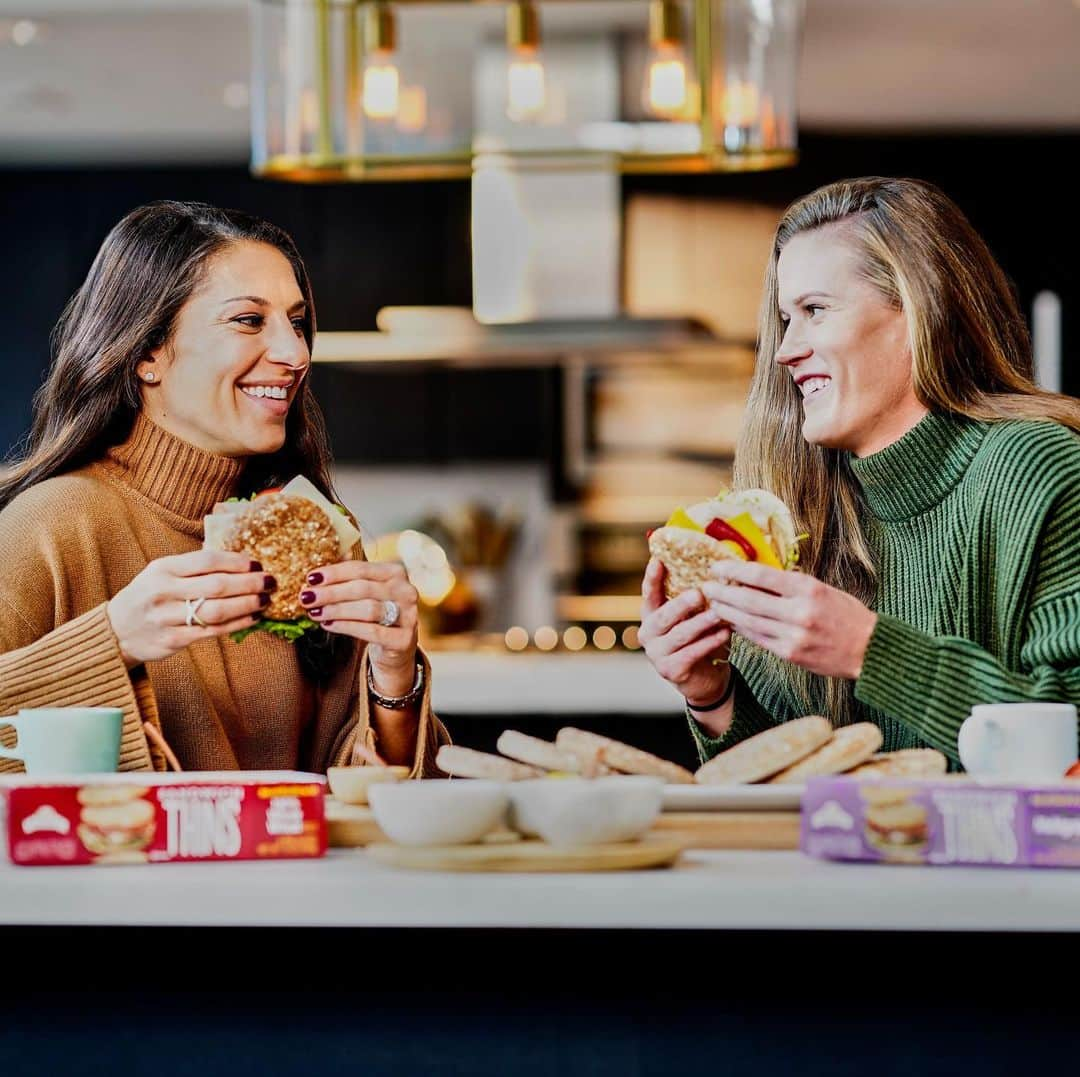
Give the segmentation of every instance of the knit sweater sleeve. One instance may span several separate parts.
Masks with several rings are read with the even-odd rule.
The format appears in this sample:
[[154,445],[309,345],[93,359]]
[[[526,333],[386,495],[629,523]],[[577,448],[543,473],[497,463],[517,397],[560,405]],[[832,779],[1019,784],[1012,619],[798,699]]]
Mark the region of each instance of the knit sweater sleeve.
[[990,566],[981,566],[991,583],[1014,598],[1024,595],[1016,661],[1007,664],[972,640],[956,636],[932,636],[895,617],[879,614],[855,689],[856,698],[904,722],[953,760],[958,761],[957,734],[973,703],[1048,701],[1080,704],[1080,455],[1074,453],[1059,475],[1056,491],[1041,520],[1017,520],[1010,542],[1021,537],[1033,547],[1027,579],[1020,584]]
[[[0,715],[11,715],[24,708],[51,706],[102,706],[119,708],[124,714],[120,759],[120,770],[150,769],[153,765],[142,722],[152,719],[140,708],[140,696],[125,665],[107,615],[105,602],[33,639],[33,630],[6,597],[0,597]],[[0,759],[0,772],[22,769],[19,764]],[[148,683],[142,693],[142,707],[153,705]],[[8,748],[16,746],[12,736],[0,736]]]

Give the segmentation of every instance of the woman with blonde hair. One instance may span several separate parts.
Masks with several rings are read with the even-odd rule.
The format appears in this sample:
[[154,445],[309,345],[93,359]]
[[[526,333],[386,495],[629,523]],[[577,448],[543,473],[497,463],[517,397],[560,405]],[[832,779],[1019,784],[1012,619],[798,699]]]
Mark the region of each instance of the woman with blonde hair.
[[[400,566],[365,562],[358,543],[349,557],[310,574],[298,600],[316,626],[295,643],[261,630],[233,643],[226,637],[258,626],[278,582],[246,555],[203,549],[203,520],[220,501],[251,496],[303,474],[332,501],[331,458],[321,414],[308,379],[315,328],[314,302],[306,269],[291,238],[279,228],[243,213],[197,203],[159,202],[134,210],[112,229],[54,331],[52,364],[38,396],[27,450],[0,482],[0,716],[31,706],[109,705],[124,711],[120,769],[324,769],[333,764],[361,763],[378,753],[418,775],[433,770],[435,749],[446,733],[430,711],[429,667],[417,648],[417,596]],[[0,739],[10,747],[12,730],[0,720]]]
[[909,179],[865,178],[829,184],[791,205],[778,225],[765,278],[756,367],[735,460],[735,485],[770,489],[787,503],[806,535],[799,574],[734,560],[713,565],[714,581],[665,603],[660,562],[651,561],[644,577],[641,639],[656,670],[683,693],[702,759],[756,732],[803,714],[823,713],[837,725],[867,719],[882,728],[885,751],[929,746],[958,762],[957,731],[974,703],[1035,700],[1080,703],[1080,401],[1037,388],[1028,331],[1010,282],[957,206],[932,184]]

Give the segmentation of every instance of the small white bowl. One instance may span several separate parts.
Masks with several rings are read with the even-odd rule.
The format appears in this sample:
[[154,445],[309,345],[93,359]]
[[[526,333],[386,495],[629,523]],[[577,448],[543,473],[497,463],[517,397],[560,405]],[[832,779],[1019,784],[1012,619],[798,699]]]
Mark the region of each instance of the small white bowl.
[[504,784],[496,781],[433,779],[371,786],[369,799],[376,822],[391,841],[406,846],[432,846],[465,844],[478,841],[504,821],[509,802]]
[[572,846],[637,840],[650,828],[661,812],[664,783],[662,779],[645,776],[619,776],[588,778],[533,779],[510,783],[507,790],[511,801],[510,825],[525,836],[538,836],[553,845]]
[[331,792],[337,800],[347,804],[364,805],[369,803],[368,791],[370,786],[379,783],[390,783],[402,781],[408,777],[409,768],[404,766],[373,766],[331,767],[326,771]]

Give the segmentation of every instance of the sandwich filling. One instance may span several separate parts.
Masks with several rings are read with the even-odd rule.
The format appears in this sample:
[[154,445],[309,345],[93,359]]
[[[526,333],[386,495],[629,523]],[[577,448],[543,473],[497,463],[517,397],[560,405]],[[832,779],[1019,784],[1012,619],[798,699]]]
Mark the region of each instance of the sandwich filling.
[[779,569],[790,569],[798,563],[798,542],[805,537],[796,535],[789,511],[778,498],[764,490],[750,490],[737,493],[724,492],[716,498],[688,507],[676,509],[664,526],[707,535],[721,544],[729,556],[748,561],[755,561]]

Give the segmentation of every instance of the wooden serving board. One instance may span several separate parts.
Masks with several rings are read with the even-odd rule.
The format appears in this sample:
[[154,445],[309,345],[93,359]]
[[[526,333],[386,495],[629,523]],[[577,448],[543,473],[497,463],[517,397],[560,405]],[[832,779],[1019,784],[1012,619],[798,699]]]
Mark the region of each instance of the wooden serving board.
[[529,841],[450,846],[410,847],[380,843],[370,845],[367,851],[369,856],[386,865],[399,868],[436,871],[477,872],[579,872],[646,869],[671,866],[684,848],[683,842],[672,838],[650,835],[640,841],[565,848],[556,847],[540,841]]
[[652,834],[678,839],[688,848],[709,849],[746,849],[779,850],[796,849],[800,846],[800,812],[754,812],[672,812],[662,814],[652,828]]
[[[800,817],[799,812],[674,812],[661,814],[650,834],[679,841],[687,848],[716,849],[795,849],[799,847]],[[361,847],[389,841],[376,822],[370,807],[346,804],[329,795],[325,802],[329,846],[334,847]]]

